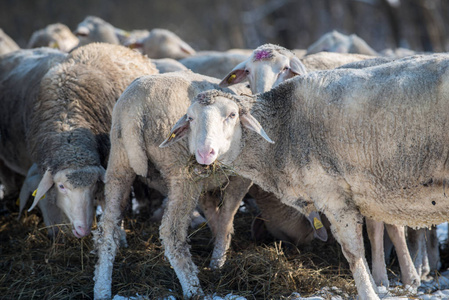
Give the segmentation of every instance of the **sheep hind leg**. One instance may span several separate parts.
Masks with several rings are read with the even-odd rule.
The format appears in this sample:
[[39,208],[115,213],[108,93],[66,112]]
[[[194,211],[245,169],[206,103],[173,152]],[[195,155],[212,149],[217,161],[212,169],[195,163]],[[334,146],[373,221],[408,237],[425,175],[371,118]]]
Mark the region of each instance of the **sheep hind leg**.
[[210,268],[214,269],[218,269],[222,267],[226,260],[226,253],[230,246],[232,234],[233,234],[233,225],[234,217],[245,195],[248,191],[252,184],[252,181],[235,176],[230,179],[229,185],[226,187],[222,206],[219,211],[218,220],[218,226],[216,228],[215,244],[210,264]]
[[383,237],[384,233],[384,223],[379,221],[375,221],[369,218],[365,218],[366,222],[367,230],[369,238],[371,244],[372,262],[372,275],[376,285],[381,286],[389,287],[389,283],[386,268],[384,250],[384,241]]
[[326,216],[330,222],[333,235],[340,244],[344,255],[348,261],[358,291],[359,299],[379,299],[377,292],[377,288],[369,270],[365,257],[362,232],[362,218],[359,212],[355,209],[346,208],[342,205],[341,209],[333,209],[331,212],[325,211]]
[[402,284],[411,286],[414,290],[418,288],[420,284],[420,278],[413,263],[406,241],[404,227],[402,226],[386,224],[386,228],[389,236],[394,245],[397,254],[401,272]]

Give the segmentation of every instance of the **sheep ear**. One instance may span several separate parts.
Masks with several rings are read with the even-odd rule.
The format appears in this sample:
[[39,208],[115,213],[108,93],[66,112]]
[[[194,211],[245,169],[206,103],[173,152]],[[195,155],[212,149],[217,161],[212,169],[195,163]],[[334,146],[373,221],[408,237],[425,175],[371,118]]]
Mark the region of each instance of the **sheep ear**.
[[163,148],[169,146],[174,143],[182,139],[187,133],[190,128],[190,124],[187,118],[187,114],[184,115],[184,116],[179,119],[172,129],[169,135],[158,147]]
[[294,56],[290,58],[290,71],[295,75],[305,75],[307,72],[307,70],[304,64],[300,61],[298,57]]
[[219,84],[220,87],[225,87],[239,83],[247,79],[247,76],[245,70],[246,64],[248,60],[248,59],[235,66],[229,74],[225,76]]
[[47,192],[53,185],[54,184],[53,179],[54,178],[48,168],[38,186],[34,200],[32,205],[28,211],[31,211],[37,205],[39,201]]
[[180,46],[181,51],[189,55],[195,55],[196,53],[196,51],[186,43],[184,42],[182,42]]
[[142,49],[143,47],[143,43],[139,41],[135,41],[137,42],[134,42],[125,46],[129,47],[127,48],[134,49]]
[[105,175],[106,171],[103,166],[100,166],[99,169],[100,180],[104,183],[105,183]]
[[323,224],[322,223],[321,218],[318,212],[313,212],[307,216],[307,219],[310,223],[313,229],[314,234],[314,238],[315,237],[323,241],[327,241],[328,237],[327,231]]
[[271,140],[265,132],[264,130],[258,121],[248,112],[247,112],[240,115],[240,120],[243,126],[248,129],[254,131],[260,135],[266,140],[270,143],[274,144],[274,141]]

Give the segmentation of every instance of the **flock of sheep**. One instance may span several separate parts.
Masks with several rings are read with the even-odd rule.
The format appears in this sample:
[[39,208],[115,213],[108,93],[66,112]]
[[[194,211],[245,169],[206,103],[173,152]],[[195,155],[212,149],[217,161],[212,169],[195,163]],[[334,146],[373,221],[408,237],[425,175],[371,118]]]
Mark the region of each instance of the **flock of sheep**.
[[[439,269],[438,245],[434,229],[411,229],[431,226],[447,221],[449,201],[445,193],[449,147],[449,71],[449,55],[424,53],[416,56],[404,49],[377,53],[356,35],[346,36],[335,31],[324,36],[307,50],[288,50],[280,46],[265,44],[254,50],[233,49],[225,52],[209,51],[197,52],[173,33],[163,29],[124,31],[96,17],[87,17],[73,33],[63,24],[53,24],[33,34],[26,49],[21,49],[0,30],[0,179],[6,198],[20,193],[20,212],[34,198],[29,210],[39,206],[50,235],[56,235],[56,224],[69,223],[75,236],[80,238],[90,234],[96,206],[101,204],[103,213],[94,236],[98,259],[95,270],[94,299],[110,299],[114,258],[118,248],[126,245],[126,235],[121,225],[132,190],[144,186],[158,191],[168,198],[163,208],[160,235],[165,253],[179,280],[186,298],[205,296],[198,278],[198,269],[191,259],[188,241],[188,228],[197,208],[203,213],[215,238],[210,267],[217,270],[225,264],[233,230],[233,220],[243,198],[249,193],[262,213],[253,226],[254,235],[261,227],[262,219],[272,236],[298,244],[305,244],[316,238],[326,241],[332,236],[339,242],[352,271],[360,299],[378,299],[377,285],[388,286],[383,236],[385,227],[398,255],[403,283],[416,289],[431,269]],[[365,218],[374,259],[371,272],[366,261],[362,233]],[[213,192],[218,188],[225,192],[219,195]]]

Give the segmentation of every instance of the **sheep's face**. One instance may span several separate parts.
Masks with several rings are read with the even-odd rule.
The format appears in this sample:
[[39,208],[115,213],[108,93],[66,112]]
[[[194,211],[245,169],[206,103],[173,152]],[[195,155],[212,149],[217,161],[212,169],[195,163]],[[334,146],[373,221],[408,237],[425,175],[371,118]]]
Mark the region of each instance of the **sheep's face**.
[[114,44],[120,44],[117,35],[116,37],[115,29],[112,25],[99,18],[95,17],[89,16],[78,25],[74,33],[79,39],[79,44],[80,46],[88,44],[94,42],[102,42]]
[[161,29],[153,29],[148,37],[143,41],[144,53],[151,58],[167,58],[180,59],[188,57],[195,54],[195,50],[175,34],[167,30]]
[[216,160],[226,165],[231,164],[237,157],[241,149],[242,126],[258,133],[269,142],[274,143],[266,134],[257,120],[248,111],[243,111],[235,101],[237,101],[236,97],[216,90],[211,90],[197,95],[196,99],[188,109],[186,114],[179,120],[172,129],[168,137],[159,147],[166,147],[178,141],[187,135],[188,138],[189,150],[195,157],[198,163],[204,165],[210,165]]
[[[43,196],[48,193],[49,197],[55,195],[57,207],[61,209],[72,225],[72,231],[75,236],[79,238],[86,236],[90,233],[94,215],[96,201],[96,197],[103,187],[105,169],[101,167],[85,167],[80,169],[65,169],[58,172],[53,176],[49,170],[46,171],[38,187],[34,203],[30,210],[34,207]],[[53,187],[53,191],[49,190]]]
[[290,59],[283,55],[277,54],[270,60],[262,60],[250,61],[246,64],[245,71],[247,75],[251,90],[253,94],[265,92],[275,87],[284,81],[294,76],[296,74],[291,71]]
[[239,120],[239,108],[235,102],[223,97],[216,97],[214,103],[209,105],[204,105],[197,102],[193,103],[188,109],[186,117],[190,124],[189,147],[191,154],[195,155],[197,162],[204,165],[210,165],[217,159],[224,164],[228,164],[234,160],[237,154],[239,147],[239,142],[241,138],[242,132]]
[[246,60],[238,65],[221,81],[220,86],[224,87],[238,83],[247,80],[249,81],[250,88],[253,94],[265,92],[278,85],[282,82],[296,75],[303,75],[307,73],[307,70],[300,60],[292,53],[284,48],[277,50],[262,47],[255,50],[251,56]]
[[101,181],[100,174],[92,170],[86,170],[77,176],[84,176],[86,177],[81,179],[86,182],[79,184],[79,180],[70,177],[76,173],[80,173],[79,170],[69,170],[71,169],[61,171],[55,174],[54,179],[55,188],[57,192],[57,205],[69,219],[72,225],[72,231],[75,236],[79,238],[86,236],[90,233],[94,215],[95,207],[95,196],[97,191],[100,187]]

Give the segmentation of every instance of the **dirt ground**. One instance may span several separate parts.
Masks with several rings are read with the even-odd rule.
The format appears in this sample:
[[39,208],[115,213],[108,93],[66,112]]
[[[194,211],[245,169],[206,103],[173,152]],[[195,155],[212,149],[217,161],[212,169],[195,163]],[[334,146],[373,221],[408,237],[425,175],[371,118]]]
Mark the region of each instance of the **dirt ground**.
[[[327,243],[315,241],[309,246],[299,248],[284,242],[276,241],[269,237],[262,242],[256,242],[251,239],[250,226],[253,216],[249,213],[240,211],[235,217],[235,232],[225,266],[219,271],[212,271],[208,267],[213,247],[213,242],[209,228],[205,224],[196,230],[191,230],[190,241],[193,260],[199,266],[201,283],[205,292],[222,296],[232,293],[251,299],[286,299],[294,292],[298,292],[303,296],[312,295],[325,286],[336,286],[341,290],[342,296],[354,295],[356,291],[348,265],[340,250],[340,246],[335,242]],[[0,217],[0,299],[93,299],[93,276],[96,259],[91,235],[82,239],[77,239],[69,232],[65,233],[61,232],[55,240],[49,239],[38,210],[25,214],[17,221],[18,207],[11,203]],[[150,211],[142,211],[138,216],[131,213],[127,216],[125,225],[129,247],[120,249],[115,261],[113,273],[113,295],[129,296],[142,295],[151,299],[172,295],[182,299],[182,289],[172,268],[164,256],[159,237],[159,224],[149,221]]]

